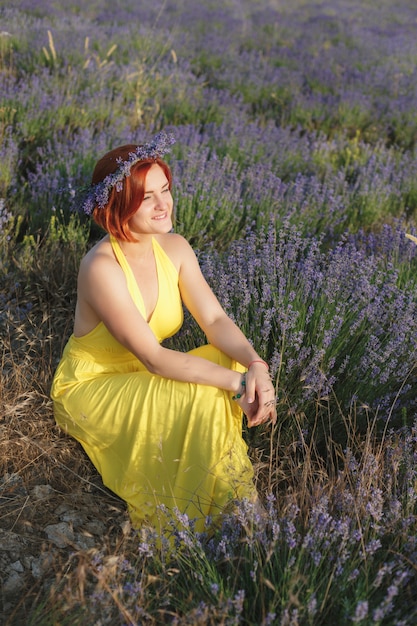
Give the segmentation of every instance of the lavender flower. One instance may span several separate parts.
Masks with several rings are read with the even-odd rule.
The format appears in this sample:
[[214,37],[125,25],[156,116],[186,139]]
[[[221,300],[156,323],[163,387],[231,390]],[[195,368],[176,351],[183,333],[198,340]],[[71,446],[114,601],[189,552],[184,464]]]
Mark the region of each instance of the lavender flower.
[[359,602],[358,603],[356,607],[354,616],[352,618],[352,622],[355,623],[359,623],[368,617],[368,601],[364,600]]

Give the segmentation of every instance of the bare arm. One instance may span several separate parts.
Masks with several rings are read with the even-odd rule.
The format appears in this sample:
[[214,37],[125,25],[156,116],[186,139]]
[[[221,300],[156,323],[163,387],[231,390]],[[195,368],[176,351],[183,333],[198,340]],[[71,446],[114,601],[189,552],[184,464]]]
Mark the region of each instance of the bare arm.
[[85,257],[81,263],[78,281],[78,307],[82,316],[102,321],[114,337],[143,363],[150,372],[176,380],[210,385],[236,393],[240,388],[242,377],[239,373],[228,369],[199,357],[164,348],[158,342],[130,296],[123,271],[111,255],[106,252],[103,245],[104,252],[99,250]]
[[206,335],[209,342],[240,363],[248,368],[246,380],[246,392],[241,401],[241,405],[247,415],[250,426],[256,425],[270,418],[274,423],[276,419],[275,391],[270,379],[267,366],[241,331],[227,315],[204,278],[195,255],[188,243],[183,240],[183,256],[180,272],[180,287],[183,301]]

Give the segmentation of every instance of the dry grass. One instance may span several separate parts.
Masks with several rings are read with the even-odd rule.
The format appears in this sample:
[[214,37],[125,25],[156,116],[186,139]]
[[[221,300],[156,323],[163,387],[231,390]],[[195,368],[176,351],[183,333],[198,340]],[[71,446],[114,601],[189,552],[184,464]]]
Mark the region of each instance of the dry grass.
[[[80,446],[60,431],[54,422],[51,402],[47,394],[48,381],[39,379],[30,365],[23,363],[20,367],[15,363],[6,376],[2,375],[0,462],[2,481],[0,487],[0,527],[3,547],[10,546],[11,550],[2,553],[0,565],[2,579],[8,578],[11,562],[21,562],[23,570],[18,587],[17,602],[2,594],[2,608],[7,616],[6,624],[19,624],[30,607],[36,605],[38,594],[45,592],[45,587],[60,579],[71,566],[71,554],[80,547],[80,538],[75,539],[74,544],[58,546],[49,538],[45,530],[49,525],[60,524],[65,513],[75,531],[93,539],[95,544],[108,543],[114,547],[123,535],[123,525],[128,520],[124,504],[101,485],[101,480]],[[99,530],[105,528],[104,537],[93,534],[89,529],[93,520]]]
[[[29,243],[19,251],[12,240],[6,252],[7,260],[13,259],[0,293],[4,305],[0,315],[0,544],[0,579],[3,587],[0,596],[0,613],[7,624],[24,623],[30,607],[36,606],[38,596],[71,566],[71,554],[82,546],[84,536],[99,547],[103,542],[113,546],[123,535],[123,526],[127,521],[125,505],[102,485],[101,479],[79,444],[64,434],[55,424],[49,390],[53,374],[64,345],[71,331],[76,274],[74,269],[86,244],[76,246],[63,263],[59,240],[54,240],[46,245]],[[50,525],[58,524],[67,518],[74,533],[74,545],[57,546],[44,530]],[[13,566],[16,570],[16,583],[8,587]]]

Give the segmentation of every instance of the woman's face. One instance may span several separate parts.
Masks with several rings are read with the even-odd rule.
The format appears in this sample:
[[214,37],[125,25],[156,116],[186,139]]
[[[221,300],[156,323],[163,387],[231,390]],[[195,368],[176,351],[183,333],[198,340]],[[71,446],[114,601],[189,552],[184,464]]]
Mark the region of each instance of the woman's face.
[[128,223],[130,229],[133,234],[161,234],[169,232],[172,228],[173,199],[169,187],[169,182],[164,172],[160,166],[156,164],[151,166],[146,176],[145,183],[145,192],[144,197],[139,207]]

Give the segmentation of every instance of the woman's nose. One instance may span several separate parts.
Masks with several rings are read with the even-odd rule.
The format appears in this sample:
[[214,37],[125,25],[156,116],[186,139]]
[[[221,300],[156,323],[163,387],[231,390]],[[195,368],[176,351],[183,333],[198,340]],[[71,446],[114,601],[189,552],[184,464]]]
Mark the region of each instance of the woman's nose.
[[165,210],[167,206],[168,202],[168,199],[167,194],[161,194],[156,197],[156,205],[155,205],[158,210]]

